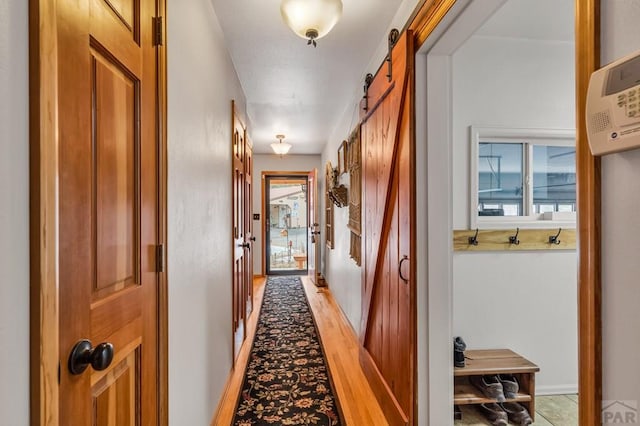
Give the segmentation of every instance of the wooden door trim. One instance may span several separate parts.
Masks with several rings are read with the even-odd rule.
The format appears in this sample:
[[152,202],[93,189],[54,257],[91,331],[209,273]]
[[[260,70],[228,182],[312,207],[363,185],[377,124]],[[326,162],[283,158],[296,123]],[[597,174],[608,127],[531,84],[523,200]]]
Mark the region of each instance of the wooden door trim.
[[[58,261],[60,254],[58,244],[58,202],[59,198],[58,177],[60,168],[58,138],[58,75],[57,0],[29,0],[29,102],[30,199],[30,424],[34,426],[57,426],[59,422],[59,404],[60,398],[58,386],[59,352],[59,292]],[[159,244],[163,244],[167,252],[167,85],[166,36],[163,45],[157,48],[158,79],[157,83],[158,97],[157,112],[159,131],[159,202]],[[158,394],[159,400],[159,422],[163,425],[168,425],[168,281],[166,261],[163,270],[159,275],[158,338],[159,360]],[[157,15],[164,17],[162,34],[166,34],[166,0],[156,0]]]
[[[601,423],[602,385],[602,301],[601,278],[601,224],[600,201],[601,190],[600,159],[592,156],[587,142],[585,107],[588,84],[592,72],[600,67],[600,0],[575,0],[575,65],[576,87],[576,120],[578,224],[578,314],[579,334],[578,338],[579,374],[579,417],[581,425],[592,425]],[[423,0],[409,21],[407,28],[413,29],[415,34],[415,54],[454,4],[456,0]]]
[[158,46],[156,51],[158,111],[159,127],[158,131],[159,139],[159,204],[158,209],[159,219],[158,240],[164,246],[163,271],[159,275],[158,310],[158,347],[159,351],[158,364],[159,373],[158,382],[159,424],[165,426],[169,424],[169,415],[168,411],[169,405],[169,338],[168,331],[169,327],[168,310],[169,299],[168,292],[168,217],[167,213],[168,203],[168,148],[167,139],[168,106],[167,97],[168,92],[167,63],[167,0],[156,0],[156,16],[163,17],[161,24],[161,32],[163,36],[163,44]]
[[600,231],[601,227],[600,199],[601,191],[600,158],[592,156],[587,140],[585,107],[590,74],[600,66],[600,0],[576,0],[575,6],[576,104],[576,151],[578,222],[578,322],[579,329],[578,344],[579,370],[579,419],[581,425],[589,425],[600,424],[602,403],[602,315]]
[[30,365],[30,425],[59,425],[58,360],[59,347],[58,312],[58,188],[57,184],[58,162],[58,112],[57,108],[58,86],[56,0],[29,0],[29,58],[30,168]]
[[266,195],[266,188],[265,183],[267,177],[276,176],[308,176],[309,171],[261,171],[261,215],[262,219],[261,224],[261,235],[262,247],[261,266],[261,276],[266,276],[266,211],[265,207]]

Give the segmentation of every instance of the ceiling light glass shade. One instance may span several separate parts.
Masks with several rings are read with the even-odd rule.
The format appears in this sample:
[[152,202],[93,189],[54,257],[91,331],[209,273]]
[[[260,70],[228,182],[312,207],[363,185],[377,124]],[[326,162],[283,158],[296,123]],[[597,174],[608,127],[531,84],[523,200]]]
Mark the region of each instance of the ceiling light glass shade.
[[291,144],[284,142],[280,141],[280,142],[273,143],[272,142],[271,147],[275,153],[279,155],[283,155],[287,154],[291,147]]
[[[343,6],[341,0],[282,0],[280,9],[282,17],[286,24],[299,36],[306,39],[319,39],[325,36],[335,25],[341,17]],[[309,34],[314,35],[311,38]]]

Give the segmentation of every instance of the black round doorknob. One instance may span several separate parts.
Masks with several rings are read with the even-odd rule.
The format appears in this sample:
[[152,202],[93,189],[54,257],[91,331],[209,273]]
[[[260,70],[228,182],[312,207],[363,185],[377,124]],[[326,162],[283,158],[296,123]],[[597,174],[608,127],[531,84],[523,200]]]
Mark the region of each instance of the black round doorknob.
[[249,238],[251,239],[250,240],[254,242],[256,241],[256,237],[254,236]]
[[101,343],[94,348],[89,340],[84,339],[77,342],[71,352],[68,363],[68,367],[71,374],[76,375],[82,374],[90,364],[95,371],[100,371],[108,368],[113,360],[114,352],[114,348],[112,344],[107,342]]

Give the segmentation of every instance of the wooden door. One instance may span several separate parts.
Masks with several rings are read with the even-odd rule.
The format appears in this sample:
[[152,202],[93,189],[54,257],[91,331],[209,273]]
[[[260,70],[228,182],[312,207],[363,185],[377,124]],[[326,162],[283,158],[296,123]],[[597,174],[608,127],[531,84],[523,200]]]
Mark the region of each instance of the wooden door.
[[235,361],[246,335],[247,301],[248,297],[247,272],[247,256],[250,246],[247,235],[247,199],[246,160],[246,129],[233,102],[232,103],[232,187],[233,223],[232,234],[233,270],[232,274],[233,332],[233,357]]
[[320,236],[320,231],[318,211],[317,194],[317,170],[315,169],[308,174],[308,229],[308,248],[307,261],[308,277],[316,286],[320,286],[318,269],[320,262],[319,256],[320,254],[319,246]]
[[[155,0],[58,0],[56,6],[58,35],[59,117],[59,287],[60,425],[153,425],[159,422],[158,366],[159,348],[158,294],[160,275],[158,250],[160,222],[159,163],[158,74],[153,20],[158,5]],[[69,361],[72,350],[81,339],[87,339],[93,349],[93,364],[83,371],[72,372]],[[112,362],[108,345],[112,345]]]
[[415,243],[410,236],[414,221],[414,172],[411,121],[413,105],[411,100],[412,80],[410,58],[412,37],[405,33],[398,41],[392,52],[391,78],[387,76],[389,69],[385,65],[375,78],[368,92],[369,107],[361,127],[363,212],[362,234],[363,238],[362,340],[361,363],[391,425],[416,424],[415,399],[416,347],[414,259]]
[[244,269],[246,292],[246,297],[245,306],[247,319],[253,308],[253,279],[254,243],[256,239],[253,227],[253,183],[252,174],[253,168],[252,145],[249,136],[245,132],[245,159],[244,163],[245,169],[245,183],[244,210],[245,226],[246,234],[245,239],[249,246],[246,251],[245,258],[245,269]]

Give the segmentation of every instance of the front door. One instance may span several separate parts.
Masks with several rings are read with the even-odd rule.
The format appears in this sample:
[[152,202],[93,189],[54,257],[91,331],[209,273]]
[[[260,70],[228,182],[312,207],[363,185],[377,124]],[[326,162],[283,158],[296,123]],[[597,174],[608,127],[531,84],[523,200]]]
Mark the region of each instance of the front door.
[[308,259],[308,192],[308,183],[307,173],[297,172],[296,174],[286,175],[264,175],[265,193],[264,206],[266,214],[265,253],[266,275],[306,275]]
[[[60,313],[59,317],[60,367],[59,371],[60,425],[158,425],[159,330],[158,312],[160,215],[159,176],[159,141],[157,51],[154,41],[154,18],[158,4],[155,0],[58,0],[56,7],[58,35],[59,127],[59,283]],[[75,347],[76,353],[72,361],[70,355]]]

